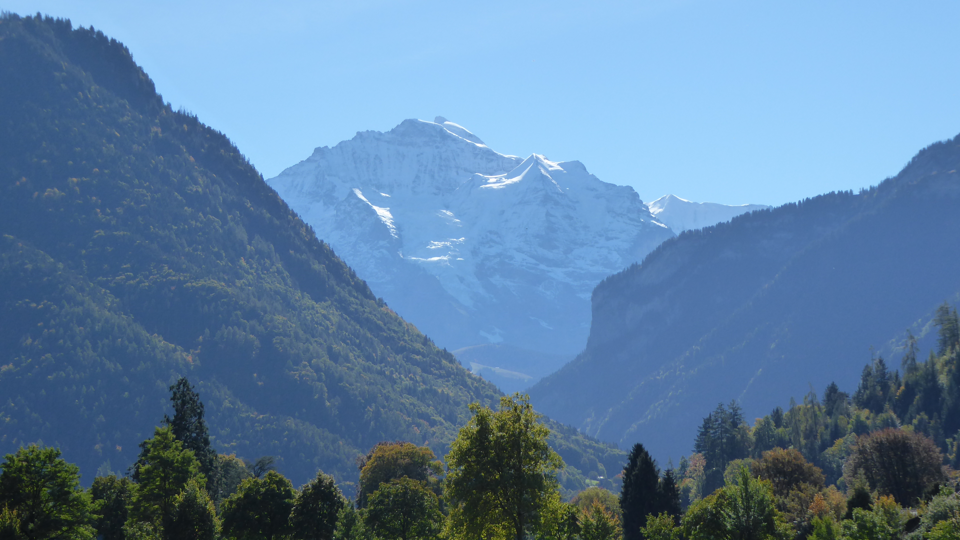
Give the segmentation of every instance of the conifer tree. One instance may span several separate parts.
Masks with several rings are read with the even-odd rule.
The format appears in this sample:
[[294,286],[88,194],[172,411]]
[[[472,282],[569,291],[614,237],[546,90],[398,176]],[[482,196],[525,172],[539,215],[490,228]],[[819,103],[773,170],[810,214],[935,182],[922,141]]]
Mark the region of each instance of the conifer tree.
[[958,314],[956,308],[951,309],[948,302],[944,302],[941,306],[938,307],[934,322],[938,327],[938,356],[942,356],[946,355],[950,348],[960,343],[960,321],[958,321]]
[[[705,460],[704,496],[724,485],[724,472],[731,461],[748,457],[749,451],[749,432],[744,422],[742,412],[735,400],[726,407],[721,404],[703,420],[695,442],[695,452],[702,454]],[[783,422],[783,418],[774,416],[775,425],[779,428]]]
[[657,514],[660,506],[659,481],[660,483],[659,471],[655,462],[641,443],[636,443],[629,454],[627,463],[623,471],[623,482],[620,498],[620,503],[623,519],[623,532],[625,540],[644,540],[641,530],[646,524],[647,515]]
[[200,470],[211,484],[217,483],[217,455],[210,443],[208,429],[204,419],[204,407],[197,392],[185,377],[180,377],[175,384],[170,386],[171,396],[174,412],[173,419],[165,415],[164,424],[169,425],[176,439],[182,442],[184,448],[192,451],[200,466]]

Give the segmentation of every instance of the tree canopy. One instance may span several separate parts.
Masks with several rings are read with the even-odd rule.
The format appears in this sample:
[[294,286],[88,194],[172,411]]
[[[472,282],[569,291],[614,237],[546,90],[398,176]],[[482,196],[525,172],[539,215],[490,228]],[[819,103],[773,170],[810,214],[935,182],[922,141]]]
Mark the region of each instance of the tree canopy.
[[78,467],[61,459],[59,449],[31,445],[13,454],[7,454],[0,468],[0,508],[5,509],[7,526],[10,533],[17,528],[22,537],[29,540],[43,540],[54,538],[89,539],[94,537],[94,530],[89,524],[91,520],[89,501],[80,487]]
[[477,404],[470,405],[472,417],[460,430],[446,459],[449,470],[445,485],[445,496],[449,502],[455,529],[473,536],[482,536],[496,529],[518,540],[537,531],[539,515],[557,489],[556,472],[563,467],[562,459],[547,446],[548,430],[534,411],[528,397],[516,394],[501,398],[499,410],[495,411]]

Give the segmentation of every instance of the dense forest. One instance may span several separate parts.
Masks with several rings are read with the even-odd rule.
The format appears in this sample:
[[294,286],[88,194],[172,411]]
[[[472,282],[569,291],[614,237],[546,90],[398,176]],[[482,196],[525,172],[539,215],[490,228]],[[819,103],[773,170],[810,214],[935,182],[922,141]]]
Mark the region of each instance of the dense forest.
[[[356,480],[355,458],[382,440],[407,440],[445,454],[472,402],[494,404],[500,394],[390,309],[288,208],[225,135],[201,123],[193,114],[171,110],[124,46],[91,28],[74,28],[67,20],[6,14],[0,17],[0,281],[0,369],[0,454],[34,442],[58,448],[91,479],[94,472],[120,471],[137,457],[137,444],[150,436],[167,403],[167,387],[187,375],[205,398],[211,439],[220,451],[244,457],[274,456],[292,480],[303,483],[319,468],[335,475],[349,493]],[[623,452],[552,423],[552,444],[570,466],[561,475],[566,490],[575,490],[619,465]]]
[[960,326],[956,309],[946,302],[935,311],[936,347],[924,359],[915,339],[909,336],[898,370],[878,355],[863,369],[857,389],[847,393],[834,383],[748,424],[739,401],[719,406],[702,419],[690,455],[662,469],[651,455],[652,438],[624,453],[538,415],[524,395],[502,396],[395,314],[282,202],[225,136],[185,112],[171,110],[124,46],[92,29],[74,29],[69,21],[4,14],[0,19],[0,277],[0,448],[0,539],[426,539],[689,540],[710,539],[954,539],[960,537],[956,468],[960,468]]
[[814,393],[784,411],[779,408],[748,427],[736,402],[719,406],[703,419],[691,456],[662,472],[643,444],[635,443],[618,478],[622,486],[618,495],[597,485],[564,499],[557,480],[565,461],[548,446],[549,429],[524,396],[503,397],[496,409],[474,403],[442,462],[430,448],[403,441],[378,443],[357,460],[359,483],[355,498],[346,498],[333,478],[321,472],[296,490],[268,456],[251,462],[217,452],[211,444],[199,395],[184,377],[169,388],[173,410],[140,446],[140,455],[125,476],[99,475],[88,490],[80,488],[78,469],[61,458],[59,450],[32,445],[7,456],[0,469],[0,538],[12,540],[50,538],[154,539],[359,539],[378,540],[449,539],[662,540],[766,539],[777,540],[942,540],[960,538],[960,502],[957,471],[960,412],[960,324],[956,310],[944,303],[938,311],[938,350],[919,362],[916,347],[909,347],[901,362],[904,374],[889,370],[880,357],[867,366],[853,396],[830,384],[820,401]]
[[688,231],[660,245],[639,264],[605,279],[594,291],[590,340],[582,355],[528,390],[540,412],[597,437],[627,446],[637,440],[651,441],[648,448],[657,457],[685,454],[703,410],[735,397],[749,419],[765,414],[786,395],[803,396],[811,386],[821,391],[832,381],[846,388],[857,384],[863,359],[872,353],[894,357],[908,327],[926,347],[935,332],[931,323],[939,303],[960,301],[960,252],[947,239],[960,238],[960,136],[921,149],[897,175],[859,192],[835,192],[736,217],[729,222],[696,231]]

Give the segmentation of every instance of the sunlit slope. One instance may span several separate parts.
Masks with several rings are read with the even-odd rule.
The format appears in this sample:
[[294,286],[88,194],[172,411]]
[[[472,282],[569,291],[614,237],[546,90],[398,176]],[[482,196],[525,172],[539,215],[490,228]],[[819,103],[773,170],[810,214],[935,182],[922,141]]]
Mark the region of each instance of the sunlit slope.
[[[66,459],[79,464],[87,480],[104,464],[117,471],[129,465],[168,407],[168,385],[182,374],[197,384],[206,406],[215,448],[247,457],[278,455],[280,469],[296,483],[308,480],[321,468],[342,481],[356,477],[354,458],[381,440],[403,440],[429,445],[442,455],[474,401],[493,403],[497,390],[465,371],[453,357],[377,301],[366,286],[281,200],[227,138],[190,115],[170,110],[123,46],[91,30],[72,30],[67,22],[9,17],[0,20],[0,271],[4,284],[0,302],[0,455],[37,440],[63,448]],[[568,432],[554,441],[583,468],[614,467],[623,454]]]

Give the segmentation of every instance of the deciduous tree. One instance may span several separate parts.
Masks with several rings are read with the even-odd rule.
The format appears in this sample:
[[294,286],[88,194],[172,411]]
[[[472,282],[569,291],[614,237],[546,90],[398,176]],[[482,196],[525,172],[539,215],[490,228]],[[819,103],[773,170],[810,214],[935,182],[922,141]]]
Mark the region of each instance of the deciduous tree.
[[501,398],[499,410],[495,412],[476,403],[470,406],[472,417],[459,432],[447,457],[448,471],[445,495],[450,503],[453,528],[475,537],[497,532],[521,540],[529,533],[534,535],[538,528],[538,515],[557,490],[556,471],[563,466],[562,459],[547,446],[548,430],[530,404],[528,396],[515,395]]
[[191,479],[195,479],[202,488],[205,484],[205,479],[200,473],[200,467],[192,451],[183,448],[182,443],[174,437],[171,427],[156,427],[154,437],[143,442],[138,472],[138,487],[134,493],[130,519],[134,522],[143,522],[152,524],[158,530],[162,529],[163,519],[173,511],[175,499]]
[[298,493],[295,499],[290,519],[293,532],[292,536],[297,540],[332,540],[336,528],[338,515],[346,504],[343,496],[332,478],[318,471],[317,477],[302,487]]
[[792,531],[775,507],[775,502],[770,484],[751,477],[748,469],[744,466],[734,483],[727,485],[712,495],[694,504],[684,517],[682,524],[685,536],[692,539],[747,540],[786,540],[792,537]]
[[60,458],[60,450],[53,448],[42,448],[36,445],[31,445],[13,454],[8,454],[0,467],[0,510],[6,509],[5,519],[8,530],[19,528],[19,535],[28,540],[34,540],[58,538],[81,539],[93,538],[95,530],[87,524],[91,521],[89,501],[79,486],[79,468]]
[[943,458],[935,443],[925,435],[892,428],[867,434],[858,438],[856,446],[845,464],[845,477],[848,484],[852,486],[861,471],[871,488],[882,494],[893,496],[898,503],[912,505],[935,485],[944,482],[945,478],[941,465]]
[[223,502],[221,510],[222,527],[224,536],[237,540],[271,540],[283,538],[292,532],[290,517],[296,495],[290,481],[275,471],[268,471],[262,479],[250,478],[243,481],[236,493]]
[[192,478],[187,484],[182,492],[175,497],[173,511],[164,518],[163,535],[164,540],[217,540],[220,524],[212,501],[206,492],[200,485],[196,478]]
[[126,540],[123,528],[128,519],[128,509],[133,501],[133,496],[136,486],[129,478],[112,475],[108,476],[95,478],[90,491],[93,503],[94,520],[93,524],[98,537],[104,540]]
[[360,473],[357,501],[360,508],[365,508],[367,497],[378,489],[380,485],[394,479],[406,477],[427,484],[433,491],[438,492],[439,479],[443,471],[441,463],[436,457],[431,449],[425,446],[420,447],[408,442],[381,442],[359,461]]
[[586,511],[582,512],[580,521],[581,535],[582,540],[617,540],[623,537],[623,532],[618,518],[596,500]]
[[425,540],[437,537],[441,530],[443,516],[439,509],[439,501],[435,494],[421,482],[404,477],[384,483],[368,497],[368,502],[365,512],[365,521],[373,533],[382,540]]

